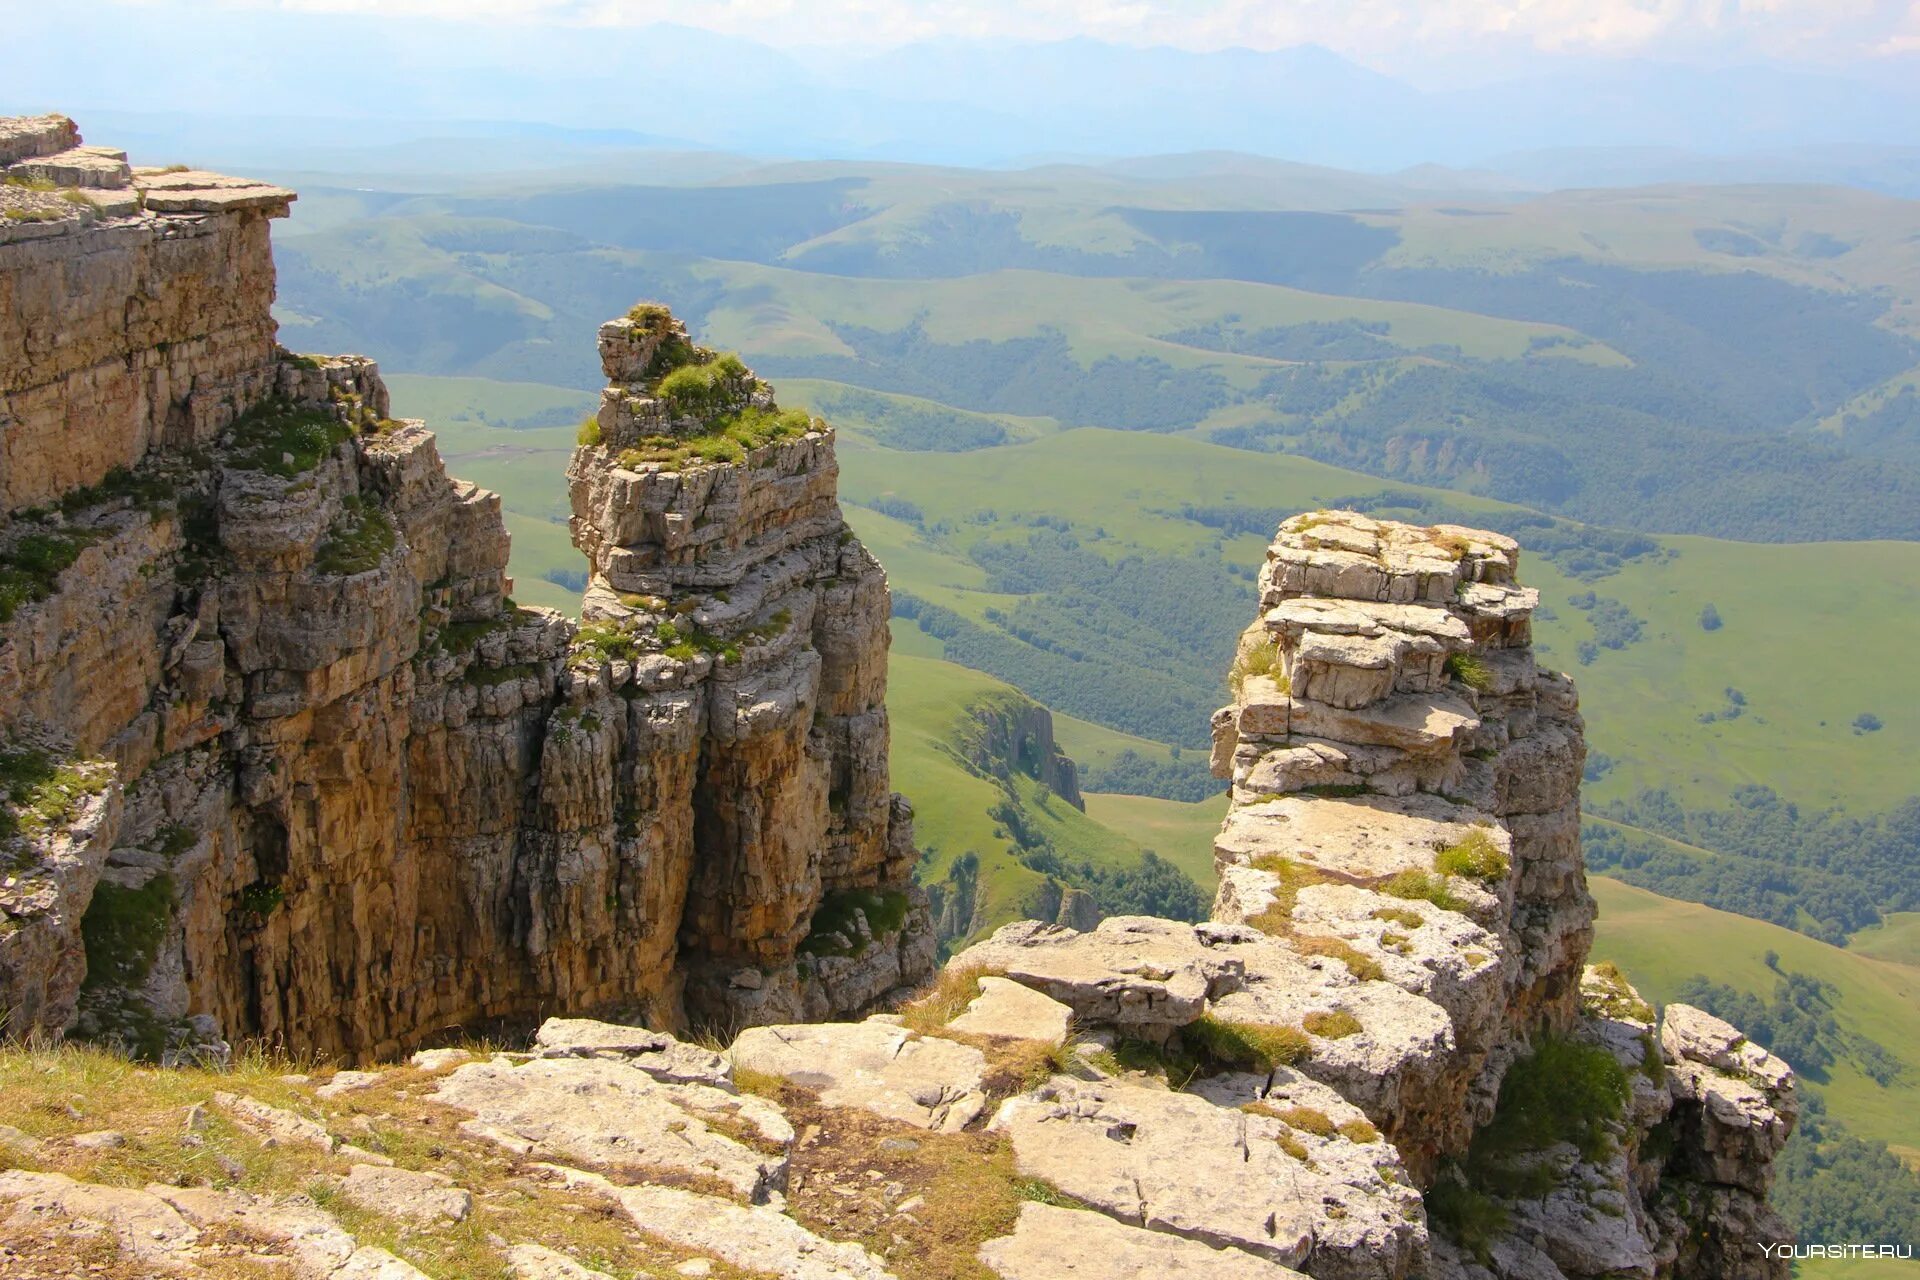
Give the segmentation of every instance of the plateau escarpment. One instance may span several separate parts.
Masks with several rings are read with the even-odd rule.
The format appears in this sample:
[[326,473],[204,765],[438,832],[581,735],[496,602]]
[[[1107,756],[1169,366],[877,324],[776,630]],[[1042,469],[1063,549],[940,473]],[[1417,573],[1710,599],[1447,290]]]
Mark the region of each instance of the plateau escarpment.
[[[1164,1274],[1238,1280],[1784,1280],[1767,1190],[1795,1115],[1792,1073],[1729,1026],[1681,1004],[1656,1017],[1616,972],[1583,966],[1591,917],[1575,839],[1581,727],[1570,683],[1532,666],[1517,547],[1479,530],[1416,528],[1323,511],[1284,524],[1262,575],[1262,614],[1241,645],[1234,703],[1216,719],[1220,763],[1234,778],[1233,807],[1220,835],[1221,891],[1206,923],[1114,916],[1085,931],[1033,920],[1008,926],[954,957],[930,991],[857,1022],[781,1022],[744,1030],[724,1052],[630,1026],[555,1017],[519,1052],[428,1049],[399,1069],[290,1075],[273,1063],[226,1072],[121,1072],[122,1102],[82,1101],[129,1126],[104,1137],[85,1109],[59,1105],[76,1075],[113,1069],[52,1051],[1,1057],[0,1142],[17,1168],[0,1176],[0,1223],[45,1257],[69,1239],[108,1240],[167,1275],[216,1275],[243,1256],[305,1275],[564,1277],[770,1275],[790,1280],[1131,1280]],[[596,611],[613,614],[623,583],[600,569]],[[287,1194],[290,1158],[306,1193]]]
[[532,1020],[549,1011],[621,1010],[663,1026],[827,1016],[868,1006],[933,963],[923,899],[912,889],[910,813],[886,785],[886,579],[838,515],[832,430],[805,415],[783,414],[744,366],[693,345],[664,309],[642,309],[602,330],[609,389],[571,469],[574,539],[593,564],[582,625],[508,599],[506,536],[497,496],[447,476],[424,424],[392,419],[377,368],[367,359],[297,357],[274,347],[268,220],[286,213],[291,191],[187,170],[132,170],[121,153],[81,147],[70,120],[49,116],[0,129],[8,202],[0,213],[0,495],[0,718],[10,813],[0,904],[0,1003],[11,1033],[78,1031],[162,1057],[189,1056],[242,1037],[326,1055],[385,1056],[453,1029]]
[[[1209,920],[1112,916],[1062,900],[956,954],[928,990],[936,936],[913,872],[909,810],[887,787],[886,577],[839,517],[832,432],[647,304],[599,331],[606,388],[569,467],[573,539],[590,562],[581,621],[512,605],[498,498],[447,476],[423,424],[393,419],[376,367],[360,357],[300,358],[273,347],[265,226],[292,194],[211,175],[134,170],[52,118],[0,124],[9,177],[0,224],[0,312],[25,348],[0,383],[0,730],[0,1000],[11,1034],[69,1032],[172,1065],[44,1044],[0,1050],[0,1264],[176,1276],[778,1276],[794,1280],[1211,1276],[1234,1280],[1782,1280],[1781,1229],[1765,1198],[1796,1114],[1792,1073],[1724,1023],[1681,1004],[1657,1017],[1616,971],[1586,966],[1593,918],[1578,841],[1583,732],[1573,683],[1535,665],[1518,545],[1490,532],[1316,511],[1280,525],[1214,730],[1214,766],[1232,785]],[[1037,716],[975,715],[960,747],[977,769],[1069,794],[1074,777]],[[516,1050],[443,1046],[373,1071],[227,1054],[236,1038],[337,1061],[390,1058],[425,1040],[546,1019]],[[698,1024],[747,1026],[724,1051],[670,1034]]]

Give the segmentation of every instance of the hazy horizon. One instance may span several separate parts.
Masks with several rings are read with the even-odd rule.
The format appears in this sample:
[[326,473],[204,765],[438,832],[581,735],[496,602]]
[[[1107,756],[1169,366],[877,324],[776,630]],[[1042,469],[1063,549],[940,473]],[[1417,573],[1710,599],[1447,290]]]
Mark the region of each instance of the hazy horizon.
[[[1602,148],[1727,157],[1810,148],[1904,148],[1920,140],[1920,5],[1825,6],[1781,3],[1758,15],[1731,6],[1515,5],[1469,0],[1447,5],[1257,6],[1224,1],[1196,7],[1180,48],[1181,25],[1164,2],[1024,6],[993,35],[983,18],[1015,10],[986,0],[932,6],[809,5],[777,0],[698,6],[670,23],[644,21],[662,5],[497,0],[449,17],[435,0],[365,8],[358,0],[194,5],[162,0],[70,12],[5,4],[18,56],[0,93],[0,111],[141,116],[153,141],[187,141],[216,121],[238,151],[282,138],[290,149],[563,129],[570,145],[721,151],[766,158],[881,160],[1001,167],[1058,158],[1091,160],[1225,150],[1381,174],[1429,163],[1474,170],[1534,152]],[[1355,27],[1351,14],[1371,15],[1371,33]],[[162,67],[192,67],[193,75],[155,75]]]

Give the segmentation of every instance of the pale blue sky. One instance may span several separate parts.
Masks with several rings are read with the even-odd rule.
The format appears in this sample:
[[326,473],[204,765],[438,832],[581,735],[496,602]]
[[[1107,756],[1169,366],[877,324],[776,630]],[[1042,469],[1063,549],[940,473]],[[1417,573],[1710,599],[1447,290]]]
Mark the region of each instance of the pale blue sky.
[[478,22],[510,20],[635,25],[666,20],[777,44],[888,44],[948,36],[1050,40],[1080,36],[1132,44],[1160,44],[1201,50],[1240,46],[1267,50],[1312,42],[1324,45],[1364,64],[1409,75],[1428,59],[1546,52],[1674,57],[1691,60],[1770,60],[1831,63],[1920,51],[1920,0],[831,0],[213,0],[195,9],[250,8],[427,15]]

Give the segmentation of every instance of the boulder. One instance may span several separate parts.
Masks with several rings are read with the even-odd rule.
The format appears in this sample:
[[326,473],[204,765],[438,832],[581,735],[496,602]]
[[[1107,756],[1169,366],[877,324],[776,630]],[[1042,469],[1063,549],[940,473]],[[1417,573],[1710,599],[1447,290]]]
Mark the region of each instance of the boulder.
[[1066,1043],[1074,1013],[1069,1006],[1034,989],[1008,979],[995,976],[984,976],[979,979],[981,991],[961,1015],[948,1024],[951,1030],[967,1034],[1010,1039],[1033,1040],[1056,1045]]
[[1183,1237],[1216,1248],[1239,1249],[1332,1280],[1395,1280],[1410,1275],[1426,1253],[1426,1242],[1417,1193],[1400,1182],[1390,1182],[1369,1160],[1389,1169],[1398,1164],[1384,1143],[1363,1156],[1348,1180],[1317,1165],[1285,1122],[1134,1080],[1087,1082],[1061,1078],[1003,1104],[991,1125],[1011,1140],[1019,1170],[1124,1223]]
[[1068,1006],[1083,1025],[1112,1026],[1154,1039],[1199,1017],[1209,994],[1237,983],[1240,961],[1217,951],[1195,926],[1147,917],[1109,917],[1088,933],[1032,921],[1011,923],[949,961],[949,969],[981,967],[1035,989]]
[[982,1113],[988,1102],[983,1083],[988,1064],[980,1050],[951,1040],[921,1036],[893,1023],[871,1020],[854,1024],[784,1025],[749,1029],[740,1035],[730,1051],[735,1068],[776,1076],[816,1092],[824,1105],[859,1108],[922,1128],[951,1133],[964,1128]]
[[519,1064],[503,1059],[465,1064],[438,1082],[434,1100],[473,1113],[471,1132],[524,1154],[646,1174],[710,1181],[749,1201],[764,1202],[784,1186],[793,1130],[777,1107],[761,1098],[731,1094],[705,1084],[667,1084],[615,1060],[537,1059]]
[[666,1083],[698,1083],[729,1091],[733,1089],[730,1063],[722,1054],[682,1042],[669,1035],[641,1028],[583,1019],[549,1017],[536,1032],[534,1048],[544,1058],[602,1058],[623,1063]]

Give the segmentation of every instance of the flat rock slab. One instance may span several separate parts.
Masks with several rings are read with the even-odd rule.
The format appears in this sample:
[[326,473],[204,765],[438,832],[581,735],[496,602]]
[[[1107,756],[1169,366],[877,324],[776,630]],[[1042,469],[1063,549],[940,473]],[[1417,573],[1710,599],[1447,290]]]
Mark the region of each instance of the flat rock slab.
[[[584,1162],[643,1175],[711,1179],[746,1199],[761,1203],[783,1187],[793,1130],[777,1107],[763,1099],[729,1093],[706,1085],[664,1083],[617,1061],[567,1058],[534,1060],[518,1064],[502,1059],[464,1064],[438,1083],[435,1100],[473,1113],[471,1132],[522,1153],[562,1162]],[[736,1133],[782,1153],[773,1155],[731,1135]]]
[[297,1114],[247,1097],[227,1092],[217,1092],[212,1096],[215,1104],[232,1116],[237,1123],[254,1134],[265,1146],[304,1145],[330,1152],[339,1144],[320,1123]]
[[981,992],[949,1026],[954,1031],[973,1035],[1035,1041],[1056,1045],[1065,1043],[1070,1030],[1073,1011],[1068,1005],[1012,980],[995,976],[983,976],[979,981]]
[[920,1037],[896,1024],[872,1020],[853,1024],[803,1024],[753,1028],[741,1033],[731,1050],[735,1067],[775,1076],[816,1092],[824,1105],[860,1108],[884,1117],[941,1132],[956,1132],[979,1117],[989,1101],[984,1090],[985,1056],[975,1047],[936,1037]]
[[980,1260],[1003,1280],[1168,1280],[1173,1277],[1190,1277],[1194,1280],[1303,1280],[1299,1271],[1233,1248],[1219,1249],[1191,1240],[1122,1224],[1100,1214],[1029,1202],[1023,1205],[1013,1235],[989,1241],[979,1249]]
[[275,1200],[231,1189],[186,1188],[156,1185],[147,1188],[201,1230],[211,1229],[218,1235],[242,1234],[271,1240],[289,1252],[296,1265],[295,1274],[321,1276],[333,1280],[429,1280],[423,1272],[383,1249],[357,1242],[332,1216],[304,1199]]
[[[1221,1248],[1236,1248],[1279,1263],[1346,1280],[1402,1280],[1426,1256],[1426,1238],[1417,1192],[1382,1176],[1377,1168],[1330,1170],[1287,1149],[1300,1141],[1283,1121],[1147,1084],[1125,1081],[1084,1082],[1060,1079],[1002,1105],[991,1126],[1012,1141],[1019,1173],[1041,1179],[1118,1221]],[[1379,1165],[1398,1166],[1383,1145]]]
[[1216,857],[1223,863],[1247,863],[1264,856],[1282,857],[1320,870],[1330,876],[1359,884],[1380,881],[1407,870],[1431,872],[1438,851],[1480,830],[1511,858],[1511,835],[1486,815],[1426,793],[1400,797],[1373,795],[1346,797],[1289,795],[1233,810],[1215,842]]
[[603,1058],[620,1061],[667,1083],[702,1083],[729,1091],[733,1090],[730,1064],[722,1054],[682,1042],[667,1034],[642,1028],[583,1019],[549,1018],[535,1035],[535,1048],[541,1057]]
[[1292,939],[1263,939],[1243,945],[1247,978],[1241,987],[1211,1003],[1210,1012],[1217,1018],[1239,1023],[1301,1028],[1310,1013],[1346,1013],[1359,1022],[1359,1030],[1336,1038],[1314,1037],[1311,1055],[1297,1065],[1300,1071],[1333,1087],[1392,1132],[1403,1113],[1425,1105],[1455,1056],[1456,1041],[1450,1016],[1437,1003],[1384,981],[1356,980],[1340,958],[1298,953]]
[[948,969],[983,968],[1033,988],[1068,1006],[1081,1024],[1139,1029],[1151,1034],[1186,1025],[1201,1015],[1209,995],[1237,984],[1240,962],[1211,945],[1202,927],[1148,917],[1111,917],[1087,933],[1034,921],[1021,921],[1003,927],[982,943],[952,958]]
[[507,1250],[508,1264],[517,1280],[615,1280],[606,1273],[585,1267],[558,1251],[536,1244],[517,1244]]
[[367,1164],[354,1164],[341,1185],[342,1196],[360,1207],[425,1224],[464,1221],[472,1211],[472,1197],[467,1191],[454,1185],[452,1179],[440,1174]]
[[809,1231],[783,1213],[768,1207],[747,1207],[722,1199],[667,1187],[645,1185],[618,1186],[594,1175],[564,1170],[569,1185],[595,1191],[620,1205],[638,1227],[675,1245],[706,1254],[737,1267],[789,1280],[895,1280],[878,1259],[858,1244],[828,1240]]
[[0,1173],[0,1239],[53,1222],[94,1224],[111,1232],[125,1262],[158,1266],[189,1251],[198,1238],[198,1230],[172,1206],[150,1192],[81,1182],[62,1174],[13,1170]]

